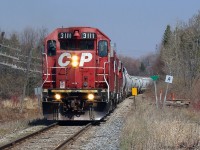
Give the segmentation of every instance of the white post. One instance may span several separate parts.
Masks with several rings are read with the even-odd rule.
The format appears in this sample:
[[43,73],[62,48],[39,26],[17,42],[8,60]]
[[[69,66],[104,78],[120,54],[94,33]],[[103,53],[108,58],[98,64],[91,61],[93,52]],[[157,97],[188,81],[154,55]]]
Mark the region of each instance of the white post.
[[163,103],[163,107],[164,107],[166,102],[166,98],[168,90],[169,83],[167,83],[167,86],[164,99]]
[[158,110],[158,101],[157,94],[156,81],[154,81],[155,92],[156,102],[156,106]]
[[160,92],[160,99],[159,104],[162,105],[162,89]]

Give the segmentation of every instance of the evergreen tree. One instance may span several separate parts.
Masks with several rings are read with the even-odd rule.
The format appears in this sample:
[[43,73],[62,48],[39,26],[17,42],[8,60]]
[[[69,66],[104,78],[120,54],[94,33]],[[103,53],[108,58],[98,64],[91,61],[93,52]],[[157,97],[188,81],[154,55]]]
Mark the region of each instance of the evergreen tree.
[[165,47],[170,44],[170,37],[172,33],[170,27],[170,25],[167,25],[166,30],[165,30],[162,43],[164,47]]
[[140,71],[143,72],[146,70],[145,66],[143,62],[141,62]]

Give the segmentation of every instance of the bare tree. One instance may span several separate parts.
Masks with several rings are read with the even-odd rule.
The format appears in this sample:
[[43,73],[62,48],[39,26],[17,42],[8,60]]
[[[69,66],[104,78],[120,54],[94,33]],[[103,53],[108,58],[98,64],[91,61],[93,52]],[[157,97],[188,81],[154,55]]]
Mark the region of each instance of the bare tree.
[[2,41],[2,37],[0,37],[0,72],[1,70],[0,79],[0,98],[10,98],[14,95],[22,95],[21,99],[21,110],[22,112],[23,101],[25,96],[32,95],[34,94],[34,87],[41,85],[42,57],[41,52],[43,48],[43,40],[47,33],[47,28],[42,28],[36,30],[30,27],[25,29],[21,33],[13,32],[8,36],[8,35],[4,33],[3,42]]
[[[186,93],[185,91],[190,91],[193,84],[200,73],[200,48],[199,44],[200,38],[200,11],[198,14],[193,16],[187,23],[183,22],[178,22],[174,30],[170,32],[170,36],[168,36],[167,41],[167,43],[165,39],[165,44],[163,43],[161,44],[160,49],[160,54],[161,60],[164,64],[163,67],[163,71],[167,74],[172,74],[175,78],[174,83],[174,87],[178,89],[177,91],[184,91],[182,94]],[[192,93],[188,94],[188,92],[187,93],[188,97]]]

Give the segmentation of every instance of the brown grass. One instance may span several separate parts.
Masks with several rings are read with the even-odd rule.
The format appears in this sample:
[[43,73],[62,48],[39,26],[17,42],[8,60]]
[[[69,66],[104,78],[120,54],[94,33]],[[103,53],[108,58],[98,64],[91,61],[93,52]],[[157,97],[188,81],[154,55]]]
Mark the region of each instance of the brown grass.
[[25,99],[23,107],[24,108],[22,113],[20,113],[20,104],[18,100],[17,101],[12,99],[10,100],[8,100],[0,101],[0,139],[3,135],[7,134],[12,133],[19,130],[23,129],[29,126],[30,121],[42,117],[38,109],[38,104],[36,99],[32,99],[29,98]]
[[146,99],[143,100],[139,98],[136,98],[137,102],[137,108],[131,111],[125,125],[121,139],[120,148],[130,150],[128,149],[139,150],[146,150],[169,149],[182,149],[180,148],[188,149],[192,148],[196,149],[200,149],[200,142],[199,144],[200,136],[200,122],[199,113],[193,111],[189,109],[175,108],[156,109],[156,106],[151,102]]

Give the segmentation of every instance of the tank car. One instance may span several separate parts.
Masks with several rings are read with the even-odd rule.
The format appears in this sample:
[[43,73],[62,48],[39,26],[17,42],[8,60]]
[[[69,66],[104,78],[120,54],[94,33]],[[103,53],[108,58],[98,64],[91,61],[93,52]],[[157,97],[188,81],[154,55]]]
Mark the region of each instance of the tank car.
[[131,95],[132,87],[134,87],[135,82],[134,81],[132,78],[133,77],[129,75],[125,67],[123,69],[124,83],[124,93],[125,97],[130,96]]
[[141,93],[145,91],[152,83],[152,79],[149,77],[134,76],[131,76],[131,80],[132,79],[134,84],[133,85],[132,87],[134,87],[138,89],[138,93]]
[[148,77],[141,77],[142,81],[141,92],[144,92],[149,86],[153,84],[153,82],[152,78]]
[[43,102],[42,100],[43,115],[49,120],[99,120],[115,108],[118,102],[122,100],[124,96],[124,91],[127,90],[124,83],[125,79],[123,77],[128,75],[123,74],[123,66],[117,57],[115,50],[115,47],[111,46],[111,41],[108,36],[98,29],[90,27],[71,27],[67,28],[57,28],[46,37],[44,41],[43,64]]

